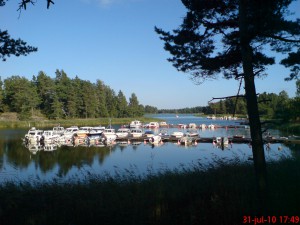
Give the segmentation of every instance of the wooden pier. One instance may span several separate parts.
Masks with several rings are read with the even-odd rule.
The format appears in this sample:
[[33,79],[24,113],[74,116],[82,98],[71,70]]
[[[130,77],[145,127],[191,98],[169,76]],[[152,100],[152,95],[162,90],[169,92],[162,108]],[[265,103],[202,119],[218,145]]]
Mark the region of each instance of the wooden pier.
[[[262,140],[266,143],[291,143],[300,144],[300,140],[289,139],[279,138],[265,138]],[[145,137],[135,138],[131,137],[128,137],[124,138],[117,138],[116,141],[121,142],[147,142],[149,141],[149,138]],[[213,141],[217,138],[215,137],[193,137],[193,141],[199,143],[213,143]],[[230,143],[242,143],[247,144],[251,143],[251,138],[241,138],[229,137],[228,139]],[[168,136],[170,137],[162,137],[162,141],[165,142],[177,142],[181,139],[179,138],[174,137]]]

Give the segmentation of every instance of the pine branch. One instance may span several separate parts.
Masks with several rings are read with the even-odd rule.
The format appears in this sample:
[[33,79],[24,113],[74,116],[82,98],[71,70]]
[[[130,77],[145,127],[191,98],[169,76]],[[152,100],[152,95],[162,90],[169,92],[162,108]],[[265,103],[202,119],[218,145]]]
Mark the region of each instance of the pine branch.
[[268,37],[278,40],[286,42],[295,43],[300,43],[300,40],[295,40],[289,39],[282,37],[274,35],[269,35],[266,37]]
[[232,96],[221,97],[215,98],[213,96],[212,100],[209,101],[208,103],[209,103],[215,100],[227,99],[234,98],[245,97],[245,95],[234,95]]

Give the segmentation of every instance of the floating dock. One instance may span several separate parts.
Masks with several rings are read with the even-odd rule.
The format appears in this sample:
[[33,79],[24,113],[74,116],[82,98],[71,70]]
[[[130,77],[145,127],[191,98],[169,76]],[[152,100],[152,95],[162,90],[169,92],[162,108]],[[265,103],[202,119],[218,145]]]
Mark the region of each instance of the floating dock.
[[[263,141],[266,143],[291,143],[300,144],[300,140],[289,139],[283,138],[263,138]],[[131,137],[127,137],[125,138],[117,138],[116,141],[123,142],[127,141],[134,142],[148,142],[150,138],[144,137],[135,138]],[[213,143],[214,140],[216,140],[216,137],[193,137],[193,141],[195,141],[198,143]],[[238,137],[238,138],[233,137],[229,137],[228,139],[230,143],[244,143],[248,144],[251,143],[251,138],[242,138]],[[170,137],[162,137],[162,141],[165,142],[177,142],[181,139],[179,138],[174,137],[168,136]]]

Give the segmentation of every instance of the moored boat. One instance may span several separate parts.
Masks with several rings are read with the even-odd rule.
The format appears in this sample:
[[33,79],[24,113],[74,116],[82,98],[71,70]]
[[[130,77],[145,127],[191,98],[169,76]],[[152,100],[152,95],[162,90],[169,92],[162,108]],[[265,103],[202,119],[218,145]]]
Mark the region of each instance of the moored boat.
[[77,135],[79,133],[83,133],[88,134],[92,129],[93,131],[93,127],[87,126],[83,126],[82,128],[81,126],[77,132]]
[[161,136],[157,135],[155,135],[153,136],[148,139],[149,141],[149,143],[153,144],[157,144],[161,143],[162,139]]
[[160,128],[159,127],[159,123],[157,122],[150,122],[149,125],[148,123],[146,127],[152,129]]
[[195,129],[196,129],[196,124],[194,123],[189,123],[188,128]]
[[54,127],[53,128],[53,135],[61,135],[59,136],[63,135],[65,130],[64,127],[58,126]]
[[159,126],[162,127],[169,127],[169,125],[164,121],[160,122],[159,121]]
[[119,128],[116,133],[117,138],[124,138],[128,137],[130,133],[130,129],[126,128]]
[[146,136],[148,138],[153,137],[155,135],[153,130],[147,130],[144,132],[144,136]]
[[142,129],[131,129],[130,134],[131,137],[136,138],[142,137],[143,133]]
[[106,142],[108,142],[116,140],[117,136],[114,128],[106,128],[102,133],[102,137],[105,138]]
[[36,129],[35,127],[32,127],[25,136],[25,140],[24,138],[25,143],[39,143],[41,139],[43,134],[43,130]]
[[52,130],[46,130],[42,133],[44,134],[42,135],[44,143],[53,143],[57,142],[59,138],[61,135],[54,132],[56,131]]
[[189,129],[187,132],[187,136],[190,137],[198,137],[199,135],[198,131],[195,129]]
[[142,125],[141,121],[135,120],[131,122],[129,126],[131,127],[129,128],[140,128]]
[[184,133],[180,131],[175,131],[171,133],[171,137],[180,138],[184,136]]

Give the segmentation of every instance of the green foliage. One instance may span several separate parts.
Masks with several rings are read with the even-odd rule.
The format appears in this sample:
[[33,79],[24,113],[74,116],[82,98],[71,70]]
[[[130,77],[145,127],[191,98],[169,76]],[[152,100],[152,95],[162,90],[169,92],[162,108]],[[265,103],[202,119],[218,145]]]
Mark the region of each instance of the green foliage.
[[20,56],[22,55],[25,56],[32,52],[36,52],[37,50],[37,48],[27,45],[28,44],[24,41],[20,39],[12,39],[8,33],[7,31],[2,31],[0,28],[0,59],[3,59],[1,60],[6,61],[8,56],[9,58],[11,55]]
[[144,114],[144,110],[143,106],[140,105],[136,95],[135,93],[132,93],[131,98],[130,96],[129,101],[128,110],[130,117],[138,117],[143,115]]
[[34,111],[41,111],[47,117],[51,119],[76,118],[92,118],[107,117],[122,118],[131,116],[136,117],[142,116],[144,112],[144,107],[140,105],[136,95],[134,93],[131,97],[130,103],[128,103],[122,91],[119,91],[118,95],[115,94],[115,91],[98,79],[96,84],[80,79],[76,76],[75,79],[70,79],[66,73],[62,70],[56,70],[54,79],[50,77],[41,71],[30,81],[24,77],[17,76],[13,76],[4,80],[3,89],[0,89],[0,110],[6,109],[11,112],[18,112],[21,120],[28,119],[32,116]]
[[[244,76],[242,66],[245,62],[242,57],[242,48],[247,44],[252,54],[251,63],[254,69],[263,72],[266,66],[274,64],[275,62],[274,58],[264,54],[264,50],[265,46],[271,46],[271,50],[280,53],[284,53],[299,49],[300,38],[299,26],[299,22],[287,20],[285,16],[289,15],[288,6],[293,1],[270,0],[262,2],[249,0],[237,1],[182,0],[182,2],[187,9],[187,12],[180,27],[171,32],[167,32],[156,27],[155,30],[160,36],[164,43],[165,50],[169,52],[171,56],[168,60],[180,71],[190,73],[194,79],[204,80],[214,78],[221,73],[226,78],[231,78]],[[290,58],[296,59],[299,64],[299,52],[291,54]]]
[[40,101],[35,84],[31,82],[24,77],[17,76],[13,76],[10,78],[8,78],[4,80],[4,96],[5,94],[4,100],[5,104],[9,107],[10,111],[17,112],[20,114],[22,119],[28,118],[30,114],[31,111],[37,107]]
[[154,114],[158,113],[158,109],[155,107],[148,105],[146,105],[145,108],[145,113]]
[[117,97],[117,104],[118,118],[121,118],[128,117],[128,104],[125,96],[121,90],[120,90]]

